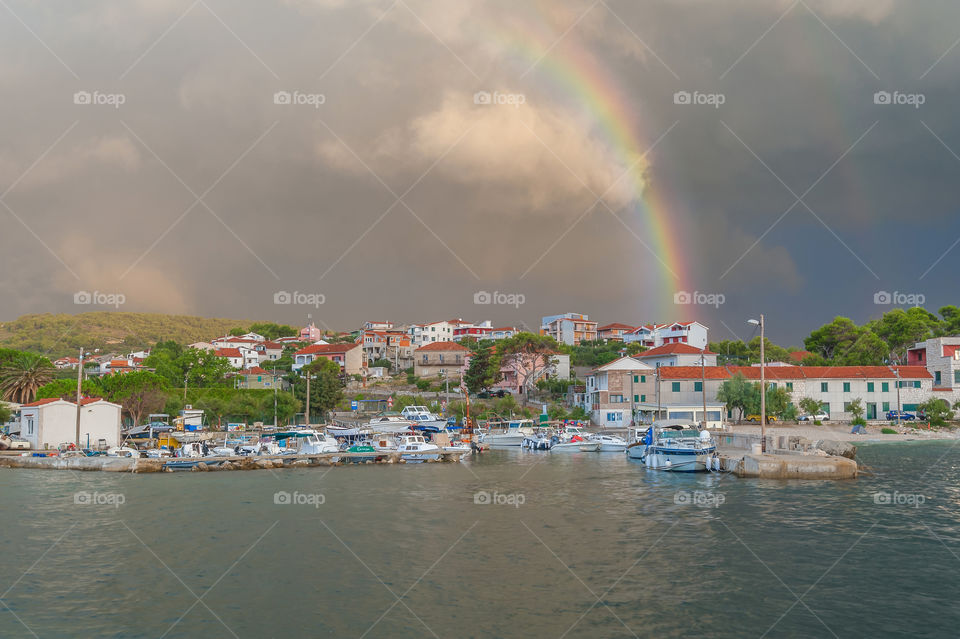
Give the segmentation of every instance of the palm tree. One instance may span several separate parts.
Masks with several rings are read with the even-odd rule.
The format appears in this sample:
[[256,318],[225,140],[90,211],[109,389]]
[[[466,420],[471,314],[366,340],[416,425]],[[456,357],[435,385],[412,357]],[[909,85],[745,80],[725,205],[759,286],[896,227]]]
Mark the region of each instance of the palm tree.
[[39,388],[53,380],[54,366],[47,358],[27,353],[22,353],[9,361],[0,370],[0,392],[5,400],[22,404],[33,401]]

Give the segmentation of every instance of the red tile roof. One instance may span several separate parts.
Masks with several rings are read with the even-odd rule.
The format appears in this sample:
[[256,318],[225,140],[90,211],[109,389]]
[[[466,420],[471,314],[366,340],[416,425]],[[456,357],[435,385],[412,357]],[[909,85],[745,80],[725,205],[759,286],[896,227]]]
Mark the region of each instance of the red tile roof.
[[220,357],[237,358],[241,358],[244,356],[238,348],[222,348],[215,351],[215,355]]
[[597,331],[613,330],[618,329],[622,330],[631,331],[635,329],[635,327],[620,323],[613,323],[598,327]]
[[789,356],[793,361],[800,362],[809,355],[813,355],[813,353],[805,350],[799,351],[793,351],[789,353]]
[[[68,403],[76,405],[76,401],[65,400],[61,400],[61,398],[46,398],[22,405],[22,408],[42,406],[59,401],[65,401]],[[88,397],[84,398],[81,398],[80,406],[85,406],[89,404],[104,401],[103,398],[95,397]]]
[[664,345],[642,352],[634,357],[644,358],[675,354],[695,354],[716,355],[705,348],[702,350],[685,343],[679,342]]
[[268,375],[269,372],[258,366],[255,366],[248,369],[241,370],[238,374],[247,375]]
[[415,349],[415,352],[430,351],[469,351],[470,349],[456,342],[433,342]]
[[[887,366],[810,366],[806,367],[788,366],[769,366],[765,368],[766,380],[819,379],[896,379],[896,374]],[[737,374],[751,380],[759,380],[761,371],[759,366],[706,366],[705,371],[707,379],[727,379]],[[701,366],[661,366],[659,370],[662,379],[699,379],[701,375]],[[894,367],[899,371],[901,379],[930,379],[931,375],[924,367],[916,366]]]
[[316,344],[310,345],[297,351],[294,355],[319,354],[336,354],[345,353],[360,346],[354,342],[349,344]]

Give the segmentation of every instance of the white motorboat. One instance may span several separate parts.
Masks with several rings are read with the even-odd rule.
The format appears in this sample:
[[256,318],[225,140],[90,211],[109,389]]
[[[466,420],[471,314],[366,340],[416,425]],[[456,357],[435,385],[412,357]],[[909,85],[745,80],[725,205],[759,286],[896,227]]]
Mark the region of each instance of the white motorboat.
[[527,419],[520,419],[488,425],[489,430],[481,434],[480,441],[492,447],[501,446],[517,447],[521,446],[524,439],[535,434],[534,421]]
[[601,442],[583,438],[578,435],[575,435],[567,441],[558,441],[550,448],[551,452],[597,452],[600,450]]
[[447,425],[447,421],[430,412],[426,406],[408,406],[401,410],[401,417],[415,423],[414,428],[435,432],[445,431]]
[[387,416],[381,416],[372,418],[368,424],[369,428],[375,433],[401,433],[408,432],[415,425],[413,421],[396,415],[389,415]]
[[[698,425],[682,420],[667,420],[654,423],[644,435],[644,441],[638,445],[629,447],[628,454],[633,458],[637,453],[647,468],[680,472],[702,472],[710,469],[713,464],[713,458],[716,451],[716,446],[709,431],[700,429]],[[630,454],[634,449],[638,449],[636,453]]]
[[594,434],[589,437],[589,439],[600,442],[599,452],[624,452],[627,447],[627,442],[623,438],[615,436],[602,434]]
[[426,461],[438,459],[441,451],[440,447],[434,444],[427,442],[422,435],[401,435],[397,444],[397,452],[401,453],[402,459],[409,461]]
[[397,451],[398,443],[396,434],[391,433],[376,433],[368,443],[375,449],[376,453],[392,453]]
[[165,449],[149,449],[145,451],[148,458],[168,458],[173,456],[172,451]]

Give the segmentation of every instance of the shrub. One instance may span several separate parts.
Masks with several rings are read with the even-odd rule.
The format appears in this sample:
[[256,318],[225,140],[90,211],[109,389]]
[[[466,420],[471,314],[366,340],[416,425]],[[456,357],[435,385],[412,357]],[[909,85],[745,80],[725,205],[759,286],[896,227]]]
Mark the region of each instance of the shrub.
[[822,421],[820,420],[815,420],[814,423],[814,425],[818,426],[822,426]]
[[894,429],[886,427],[885,427],[881,429],[881,433],[884,434],[899,434],[897,433],[899,432]]
[[424,379],[415,379],[415,383],[419,391],[426,391],[431,385],[431,381]]

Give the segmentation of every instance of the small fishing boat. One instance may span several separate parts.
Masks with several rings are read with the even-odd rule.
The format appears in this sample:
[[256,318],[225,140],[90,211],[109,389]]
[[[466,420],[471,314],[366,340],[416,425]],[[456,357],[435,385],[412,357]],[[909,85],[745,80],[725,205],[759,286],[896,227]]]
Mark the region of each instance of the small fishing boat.
[[428,410],[427,406],[406,406],[401,412],[401,418],[408,420],[414,423],[412,428],[431,432],[439,432],[447,428],[447,420],[439,417]]
[[375,461],[382,457],[370,443],[366,442],[361,442],[347,447],[344,452],[363,454],[363,455],[344,457],[344,461],[355,463],[362,463],[368,461]]
[[554,444],[554,440],[541,431],[532,435],[523,438],[521,445],[522,448],[529,450],[550,450]]
[[406,461],[430,461],[438,459],[441,451],[439,446],[426,441],[422,435],[401,435],[396,448],[397,452],[401,453],[401,457]]
[[134,448],[123,446],[118,447],[112,447],[107,450],[107,456],[116,457],[139,458],[141,457],[141,451]]
[[680,420],[665,420],[654,423],[645,433],[643,442],[627,448],[629,457],[640,459],[647,468],[680,472],[703,472],[709,470],[713,463],[716,446],[709,431],[700,429],[699,425]]

